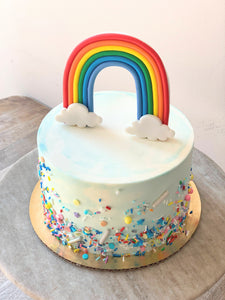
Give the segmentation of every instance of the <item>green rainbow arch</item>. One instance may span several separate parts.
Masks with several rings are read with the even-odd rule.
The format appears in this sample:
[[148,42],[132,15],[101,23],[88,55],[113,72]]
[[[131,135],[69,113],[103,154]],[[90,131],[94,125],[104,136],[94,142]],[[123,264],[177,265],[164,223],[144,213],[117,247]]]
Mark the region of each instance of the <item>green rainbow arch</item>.
[[85,63],[81,71],[78,87],[78,99],[79,103],[83,103],[84,95],[84,87],[85,89],[84,82],[84,78],[91,64],[99,58],[110,56],[113,56],[124,57],[132,61],[138,65],[142,71],[144,75],[147,89],[148,105],[148,114],[153,114],[153,99],[152,84],[150,76],[148,71],[145,65],[140,59],[133,55],[125,52],[119,51],[104,51],[97,53],[90,57]]

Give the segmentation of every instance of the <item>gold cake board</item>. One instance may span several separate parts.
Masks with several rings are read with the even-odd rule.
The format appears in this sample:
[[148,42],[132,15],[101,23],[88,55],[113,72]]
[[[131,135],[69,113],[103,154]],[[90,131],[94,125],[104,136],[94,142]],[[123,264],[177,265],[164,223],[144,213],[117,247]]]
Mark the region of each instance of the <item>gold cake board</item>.
[[91,268],[110,270],[114,270],[138,268],[157,263],[175,253],[183,247],[188,242],[198,226],[201,213],[201,200],[196,186],[192,180],[190,184],[193,190],[191,197],[188,215],[185,221],[185,225],[183,228],[184,232],[188,232],[188,234],[181,232],[177,232],[177,237],[171,245],[162,245],[154,250],[155,251],[146,252],[144,256],[133,256],[115,257],[109,256],[108,262],[106,264],[102,259],[102,258],[96,261],[96,258],[100,256],[97,254],[88,253],[89,258],[85,261],[82,257],[83,252],[75,253],[68,247],[63,245],[57,238],[52,235],[50,231],[44,223],[44,219],[41,195],[40,182],[37,183],[32,193],[30,200],[29,212],[32,225],[36,233],[43,243],[55,253],[67,260],[79,265]]

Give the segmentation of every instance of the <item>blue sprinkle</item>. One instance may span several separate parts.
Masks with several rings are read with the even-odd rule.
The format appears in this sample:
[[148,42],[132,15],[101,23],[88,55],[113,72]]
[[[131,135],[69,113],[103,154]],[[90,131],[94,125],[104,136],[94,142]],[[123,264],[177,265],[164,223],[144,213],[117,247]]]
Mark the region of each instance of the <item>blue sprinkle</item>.
[[85,260],[87,260],[89,256],[88,257],[88,253],[87,255],[86,253],[82,255],[82,258]]
[[115,247],[116,246],[112,243],[109,243],[108,245],[110,249],[114,249]]
[[75,232],[77,230],[72,226],[70,226],[70,228],[71,232]]
[[141,219],[137,221],[138,226],[139,225],[142,225],[144,223],[145,219]]

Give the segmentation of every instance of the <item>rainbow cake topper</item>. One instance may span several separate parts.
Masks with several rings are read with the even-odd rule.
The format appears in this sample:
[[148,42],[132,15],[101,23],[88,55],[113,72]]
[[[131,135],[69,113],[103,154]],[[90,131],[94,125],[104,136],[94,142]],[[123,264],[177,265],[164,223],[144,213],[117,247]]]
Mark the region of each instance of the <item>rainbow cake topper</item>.
[[[87,109],[85,113],[87,114],[87,118],[91,118],[93,122],[88,122],[94,126],[90,126],[86,121],[86,125],[91,127],[95,126],[101,122],[101,118],[94,114],[93,98],[94,84],[96,78],[99,72],[103,69],[110,66],[119,66],[124,68],[131,72],[135,80],[137,99],[137,120],[139,120],[144,116],[154,116],[152,123],[154,123],[157,117],[162,125],[168,125],[169,115],[169,96],[167,76],[162,62],[158,54],[149,46],[140,40],[136,38],[127,35],[114,33],[106,33],[93,36],[85,40],[76,47],[71,54],[67,62],[64,73],[63,84],[63,103],[64,109],[68,108],[75,103],[84,105]],[[81,105],[76,107],[73,105],[73,110],[84,110]],[[63,118],[58,116],[57,121],[63,122]],[[80,119],[74,124],[79,126]],[[127,131],[133,134],[132,130]],[[83,126],[84,128],[85,124],[81,122]]]
[[136,38],[126,35],[113,33],[109,34],[100,34],[89,38],[82,42],[73,50],[67,62],[64,73],[63,86],[63,104],[66,109],[71,103],[81,103],[87,106],[89,111],[93,111],[93,91],[94,81],[98,73],[104,68],[111,65],[121,65],[126,68],[131,72],[135,79],[137,94],[138,109],[137,116],[138,119],[145,114],[152,114],[160,118],[163,124],[168,124],[169,112],[169,96],[167,76],[162,62],[158,54],[149,46]]

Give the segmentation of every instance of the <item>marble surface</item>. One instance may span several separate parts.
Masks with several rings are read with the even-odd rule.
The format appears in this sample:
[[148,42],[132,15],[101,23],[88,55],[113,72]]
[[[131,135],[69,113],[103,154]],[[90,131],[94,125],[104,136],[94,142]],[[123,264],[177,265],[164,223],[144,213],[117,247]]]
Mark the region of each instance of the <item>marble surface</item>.
[[[189,243],[178,253],[160,264],[133,271],[105,272],[77,267],[55,255],[41,243],[31,227],[28,212],[29,198],[37,179],[35,170],[37,154],[35,149],[13,165],[1,180],[0,189],[4,200],[0,213],[1,221],[7,226],[1,226],[0,231],[1,240],[0,255],[0,267],[9,278],[28,294],[37,299],[78,299],[82,298],[115,299],[194,299],[221,299],[225,293],[225,261],[224,257],[225,241],[224,235],[225,221],[225,212],[224,190],[225,174],[217,165],[206,156],[197,150],[194,151],[193,159],[194,179],[200,193],[202,202],[202,215],[198,229]],[[9,298],[11,299],[30,299],[25,297],[21,298]]]

